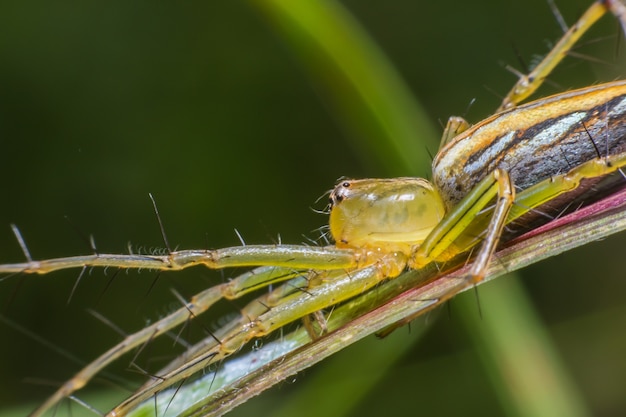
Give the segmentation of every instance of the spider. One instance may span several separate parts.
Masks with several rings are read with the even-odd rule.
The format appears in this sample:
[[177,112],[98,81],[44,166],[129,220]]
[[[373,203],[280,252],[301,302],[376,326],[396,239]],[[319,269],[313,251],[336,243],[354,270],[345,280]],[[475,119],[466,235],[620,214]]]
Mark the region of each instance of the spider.
[[125,255],[99,254],[42,260],[33,260],[18,230],[14,230],[27,262],[0,265],[0,273],[42,274],[69,268],[111,267],[123,269],[178,270],[199,265],[214,269],[237,267],[256,267],[229,282],[208,289],[196,295],[177,311],[136,333],[130,335],[88,365],[63,385],[31,415],[38,416],[88,383],[90,379],[113,360],[207,310],[220,299],[235,299],[263,287],[284,282],[281,286],[257,298],[242,309],[241,315],[164,368],[157,379],[149,382],[107,415],[114,416],[125,415],[144,401],[235,353],[251,340],[265,336],[296,320],[314,317],[307,325],[311,338],[324,331],[324,318],[319,312],[357,296],[386,280],[391,280],[407,269],[420,269],[445,263],[459,255],[472,253],[472,264],[466,277],[428,306],[438,305],[466,288],[479,283],[498,244],[545,222],[545,214],[556,215],[571,205],[588,198],[589,193],[610,192],[623,178],[615,173],[626,164],[626,81],[619,81],[578,89],[525,104],[519,104],[533,93],[584,32],[607,11],[613,12],[626,30],[626,7],[617,1],[596,1],[535,69],[521,79],[506,97],[495,115],[473,126],[458,118],[451,119],[445,129],[440,149],[433,161],[432,182],[417,178],[341,180],[329,194],[329,233],[335,244],[323,247],[296,245],[264,245],[242,246],[213,250],[171,250],[163,234],[169,253],[162,255]]

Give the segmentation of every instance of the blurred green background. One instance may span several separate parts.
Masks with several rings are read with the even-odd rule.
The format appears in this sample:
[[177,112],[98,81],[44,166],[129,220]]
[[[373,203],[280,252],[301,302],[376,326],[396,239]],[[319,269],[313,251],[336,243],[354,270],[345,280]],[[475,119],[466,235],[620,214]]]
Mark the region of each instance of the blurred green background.
[[[164,247],[147,193],[155,195],[171,244],[184,249],[238,245],[235,227],[248,244],[281,241],[299,244],[327,219],[309,208],[324,209],[325,199],[315,202],[341,177],[387,176],[388,168],[360,146],[359,134],[345,128],[322,84],[312,79],[254,1],[242,2],[3,2],[0,6],[0,171],[3,199],[0,209],[0,262],[15,262],[24,259],[8,224],[18,224],[35,259],[90,253],[82,235],[94,235],[99,252],[126,252],[128,243],[146,251]],[[342,2],[387,54],[436,126],[455,113],[476,122],[490,114],[516,79],[503,66],[519,67],[516,50],[528,64],[562,33],[544,0],[492,0],[425,2],[351,0]],[[621,256],[626,237],[616,236],[522,271],[523,280],[582,397],[596,416],[622,415],[626,410],[626,359],[626,284]],[[195,270],[179,274],[163,274],[147,295],[156,273],[121,273],[105,292],[109,274],[97,270],[85,277],[68,305],[67,300],[79,272],[61,272],[46,276],[13,277],[0,283],[0,306],[2,314],[88,361],[119,340],[116,334],[85,311],[92,307],[129,332],[160,317],[178,305],[169,288],[187,296],[232,275]],[[468,415],[503,415],[503,410],[458,315],[452,302],[450,313],[443,312],[417,346],[388,370],[385,379],[349,415]],[[51,389],[27,380],[62,381],[74,374],[78,367],[4,324],[0,326],[0,415],[22,415],[14,407],[39,403]],[[577,50],[601,61],[570,59],[559,68],[542,95],[624,76],[623,55],[616,57],[619,32],[615,20],[607,16],[587,38],[587,45]],[[266,415],[320,369],[312,369],[242,407],[232,415]],[[571,0],[557,4],[570,25],[589,6],[589,0]],[[489,308],[488,297],[499,281],[480,288],[484,315],[499,314]],[[221,312],[203,319],[206,326],[218,325]],[[400,331],[393,338],[414,339],[419,332]],[[111,372],[133,379],[121,362]],[[373,350],[394,344],[372,339]],[[432,140],[423,151],[435,154],[438,144]],[[342,361],[341,353],[321,367]],[[355,377],[348,371],[333,382]],[[428,166],[413,170],[428,177]]]

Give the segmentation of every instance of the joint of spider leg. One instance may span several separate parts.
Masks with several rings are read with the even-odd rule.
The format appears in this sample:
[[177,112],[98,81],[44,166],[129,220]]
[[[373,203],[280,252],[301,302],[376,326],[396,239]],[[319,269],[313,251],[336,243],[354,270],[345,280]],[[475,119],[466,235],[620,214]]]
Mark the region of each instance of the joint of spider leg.
[[241,333],[247,335],[244,344],[239,341],[236,342],[237,347],[234,350],[232,347],[228,347],[228,341],[232,342],[232,340],[227,339],[225,343],[221,343],[220,345],[224,351],[235,352],[241,349],[243,345],[254,338],[263,336],[267,335],[267,326],[271,326],[274,324],[271,322],[266,323],[264,328],[263,322],[257,318],[258,319],[252,319],[247,323],[243,324],[241,328]]
[[305,329],[311,340],[316,340],[328,333],[327,319],[324,315],[323,311],[318,310],[301,318]]

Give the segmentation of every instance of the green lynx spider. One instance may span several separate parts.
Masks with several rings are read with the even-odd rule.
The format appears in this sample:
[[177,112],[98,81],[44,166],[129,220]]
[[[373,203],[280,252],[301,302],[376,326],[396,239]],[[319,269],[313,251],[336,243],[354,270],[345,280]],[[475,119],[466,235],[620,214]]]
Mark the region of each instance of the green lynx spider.
[[131,397],[110,412],[108,416],[122,416],[143,401],[234,353],[250,340],[267,335],[289,323],[351,298],[387,279],[394,278],[406,269],[417,269],[433,263],[443,263],[455,256],[477,248],[468,277],[452,291],[437,301],[441,303],[462,289],[480,282],[490,259],[503,234],[508,237],[539,222],[534,209],[555,214],[573,200],[583,198],[589,183],[615,172],[626,164],[626,81],[619,81],[568,92],[518,106],[525,99],[532,94],[585,31],[608,10],[617,16],[626,31],[626,7],[617,0],[596,1],[530,75],[522,77],[505,99],[495,115],[471,127],[455,118],[446,127],[440,150],[433,162],[433,184],[417,178],[342,180],[330,194],[330,232],[336,245],[324,247],[278,245],[234,247],[216,250],[191,250],[171,251],[163,256],[98,254],[36,261],[31,258],[18,232],[15,232],[28,260],[24,263],[0,265],[1,273],[43,274],[66,268],[113,267],[124,269],[178,270],[201,264],[213,269],[247,266],[256,268],[227,283],[206,290],[192,298],[183,308],[132,335],[100,356],[62,386],[31,415],[38,416],[85,385],[110,362],[206,310],[222,298],[237,298],[260,288],[286,281],[284,285],[258,298],[243,309],[240,317],[163,369],[160,378],[147,383]]

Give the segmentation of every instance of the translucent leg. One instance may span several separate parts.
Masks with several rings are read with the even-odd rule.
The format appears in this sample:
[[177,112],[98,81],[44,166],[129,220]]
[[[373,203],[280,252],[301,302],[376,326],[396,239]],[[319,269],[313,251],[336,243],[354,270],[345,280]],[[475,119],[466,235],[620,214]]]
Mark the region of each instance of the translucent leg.
[[487,223],[481,221],[479,225],[482,229],[481,234],[487,229],[487,235],[493,238],[486,238],[482,250],[489,252],[479,255],[481,259],[485,258],[484,263],[488,262],[488,258],[495,248],[496,243],[500,235],[495,233],[503,227],[514,198],[514,189],[506,172],[497,168],[493,173],[484,179],[439,223],[413,255],[409,262],[410,268],[419,268],[433,261],[444,261],[471,248],[479,240],[475,238],[471,246],[459,247],[456,242],[461,235],[467,235],[469,229],[475,229],[477,219],[483,219],[478,215],[491,205],[497,194],[496,206],[495,210],[489,212],[489,219]]
[[[134,255],[95,255],[88,257],[76,257],[18,264],[19,269],[29,268],[29,272],[44,273],[60,268],[98,266],[114,257],[119,260],[118,266],[145,268],[147,264],[164,263],[164,259],[180,268],[198,264],[197,259],[202,259],[202,264],[217,267],[241,265],[254,260],[257,264],[280,253],[285,261],[278,260],[273,263],[291,266],[295,268],[266,266],[248,272],[229,282],[206,290],[193,297],[185,306],[161,320],[128,337],[95,360],[64,384],[31,415],[38,416],[64,398],[81,388],[103,368],[125,353],[157,337],[194,316],[201,314],[222,298],[234,299],[255,290],[301,275],[299,270],[316,265],[327,269],[340,268],[334,272],[309,272],[306,277],[291,281],[252,303],[243,310],[241,318],[227,326],[225,331],[217,335],[217,341],[208,337],[206,342],[192,349],[184,356],[188,358],[196,355],[196,351],[206,349],[217,349],[219,359],[225,357],[236,351],[253,338],[262,336],[287,323],[334,304],[370,287],[384,277],[394,276],[405,267],[405,259],[399,254],[390,254],[382,259],[377,260],[374,269],[377,275],[373,282],[356,284],[356,289],[339,296],[329,292],[324,296],[319,295],[317,289],[314,296],[309,287],[316,287],[338,276],[346,277],[344,270],[356,268],[359,251],[324,248],[285,246],[248,246],[214,251],[180,251],[164,256],[148,256],[141,259]],[[261,323],[254,325],[269,309],[271,313],[271,325]],[[292,299],[298,300],[302,303],[294,306]],[[7,265],[3,270],[13,269],[14,265]],[[322,288],[335,288],[334,284]],[[284,304],[288,305],[287,309],[282,308]]]
[[497,112],[513,107],[520,103],[534,93],[558,64],[564,59],[573,46],[590,27],[608,11],[614,14],[620,22],[625,34],[626,32],[626,6],[618,0],[599,0],[594,3],[568,31],[564,35],[559,41],[537,66],[528,75],[521,75],[518,81],[504,99]]
[[269,267],[261,267],[250,271],[227,283],[210,288],[196,295],[181,308],[138,332],[127,336],[124,340],[117,344],[86,366],[71,379],[66,382],[52,395],[31,414],[35,416],[40,415],[60,401],[86,385],[95,375],[112,362],[131,350],[148,343],[157,337],[188,320],[192,317],[197,316],[208,309],[222,298],[232,299],[237,298],[261,286],[281,282],[299,275],[299,272],[289,268]]
[[626,153],[622,153],[601,158],[594,159],[576,167],[566,174],[550,178],[521,192],[516,200],[516,206],[511,210],[507,223],[509,223],[520,217],[535,207],[538,207],[560,195],[578,188],[583,180],[601,177],[617,171],[626,166]]
[[63,269],[93,267],[117,267],[123,269],[180,270],[201,264],[210,269],[219,269],[233,267],[260,266],[277,266],[301,269],[341,269],[358,267],[361,260],[355,251],[330,247],[312,247],[297,245],[251,245],[213,250],[189,250],[173,251],[166,255],[147,255],[131,254],[127,255],[107,254],[98,254],[59,258],[37,261],[32,260],[22,263],[0,265],[0,273],[15,273],[44,274]]
[[[221,340],[215,343],[211,341],[190,359],[185,357],[184,364],[177,368],[168,366],[165,373],[152,382],[147,384],[131,397],[110,412],[109,416],[121,416],[147,399],[169,387],[188,378],[211,364],[217,363],[238,350],[246,343],[253,338],[264,336],[297,319],[363,293],[389,276],[381,265],[374,265],[348,274],[334,271],[317,278],[322,280],[319,284],[311,288],[293,290],[295,285],[280,289],[250,303],[242,312],[242,316],[227,326],[228,332],[217,337]],[[332,280],[332,285],[321,285],[326,281]]]

